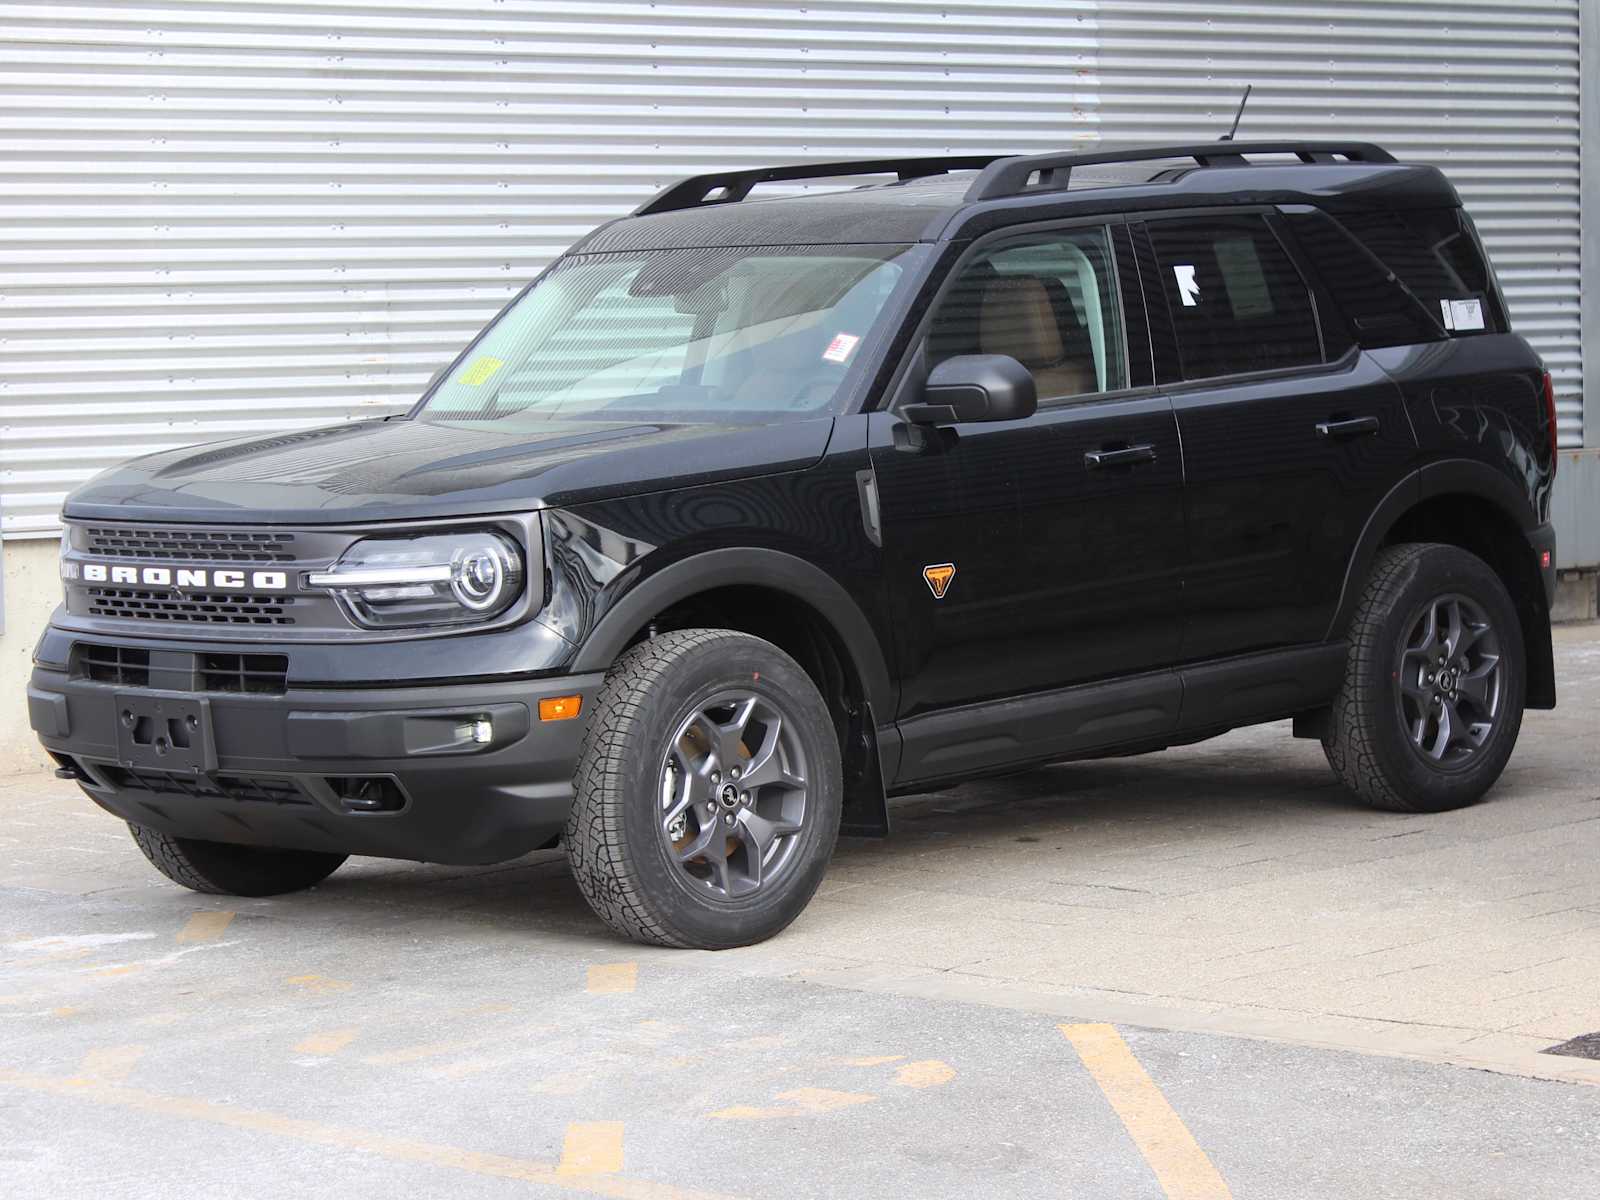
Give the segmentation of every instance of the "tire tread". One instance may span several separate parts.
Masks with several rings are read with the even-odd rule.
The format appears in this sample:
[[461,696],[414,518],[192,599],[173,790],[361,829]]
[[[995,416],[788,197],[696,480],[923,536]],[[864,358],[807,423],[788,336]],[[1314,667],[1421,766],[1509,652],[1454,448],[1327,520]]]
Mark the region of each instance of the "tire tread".
[[129,828],[134,840],[151,864],[170,880],[198,893],[221,895],[230,894],[228,890],[204,876],[184,849],[181,839],[141,826],[130,824]]
[[1392,595],[1432,547],[1421,542],[1387,547],[1379,552],[1357,603],[1351,627],[1345,680],[1332,705],[1328,736],[1323,742],[1326,758],[1344,785],[1374,807],[1397,812],[1419,811],[1394,786],[1380,766],[1373,734],[1381,715],[1373,711],[1374,678],[1387,672],[1389,648],[1381,637],[1381,625],[1389,610]]
[[[563,834],[570,869],[584,897],[603,922],[620,935],[642,943],[672,948],[704,948],[704,943],[679,929],[650,901],[624,827],[623,815],[628,802],[626,770],[647,714],[648,701],[668,673],[687,655],[704,655],[758,643],[758,639],[733,630],[700,628],[666,632],[641,642],[619,656],[598,693],[574,780],[574,799]],[[778,648],[759,641],[766,650],[779,656],[803,678],[802,668]],[[831,855],[832,840],[822,850]]]

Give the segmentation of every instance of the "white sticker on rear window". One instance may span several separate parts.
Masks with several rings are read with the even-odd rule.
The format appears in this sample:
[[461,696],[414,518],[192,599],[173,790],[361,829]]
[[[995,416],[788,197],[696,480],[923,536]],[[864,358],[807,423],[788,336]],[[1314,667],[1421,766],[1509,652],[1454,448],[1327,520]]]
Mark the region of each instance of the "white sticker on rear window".
[[1183,306],[1192,307],[1197,305],[1200,295],[1200,288],[1195,276],[1196,266],[1189,264],[1174,264],[1173,270]]
[[1460,300],[1444,299],[1440,301],[1443,318],[1446,329],[1458,332],[1478,330],[1483,330],[1485,326],[1482,301],[1476,298]]
[[825,361],[841,364],[846,363],[861,340],[858,336],[840,333],[832,340],[822,356]]

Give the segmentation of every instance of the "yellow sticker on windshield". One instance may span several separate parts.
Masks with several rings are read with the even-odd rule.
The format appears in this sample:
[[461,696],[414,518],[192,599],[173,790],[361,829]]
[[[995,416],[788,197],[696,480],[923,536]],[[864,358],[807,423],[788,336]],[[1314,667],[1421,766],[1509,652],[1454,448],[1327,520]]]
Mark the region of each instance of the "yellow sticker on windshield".
[[505,365],[503,360],[488,356],[480,356],[465,369],[459,378],[460,383],[470,386],[478,386],[483,384]]

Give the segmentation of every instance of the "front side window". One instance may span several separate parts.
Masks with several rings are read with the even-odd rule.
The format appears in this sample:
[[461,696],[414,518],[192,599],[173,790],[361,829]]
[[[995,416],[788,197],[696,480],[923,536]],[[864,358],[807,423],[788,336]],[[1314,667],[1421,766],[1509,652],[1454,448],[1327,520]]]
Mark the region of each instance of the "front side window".
[[1148,229],[1155,251],[1159,276],[1176,332],[1183,379],[1192,380],[1320,363],[1324,356],[1312,298],[1296,267],[1263,219],[1255,215],[1152,221]]
[[712,248],[578,255],[562,261],[502,314],[432,393],[421,415],[430,420],[535,422],[557,419],[764,423],[836,412],[848,397],[852,371],[880,335],[887,303],[926,248],[870,245],[866,246]]
[[1018,360],[1034,374],[1040,402],[1120,389],[1127,386],[1123,331],[1107,230],[1098,227],[1031,235],[983,253],[963,267],[935,313],[928,339],[928,364],[930,368],[950,357],[969,354],[1005,354]]

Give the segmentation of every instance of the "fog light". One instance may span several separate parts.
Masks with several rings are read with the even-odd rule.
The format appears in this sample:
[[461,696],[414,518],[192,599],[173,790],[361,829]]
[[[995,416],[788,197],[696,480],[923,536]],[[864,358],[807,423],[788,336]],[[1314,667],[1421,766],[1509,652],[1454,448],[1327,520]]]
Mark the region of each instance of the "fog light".
[[460,743],[471,743],[481,745],[486,745],[492,742],[494,735],[492,720],[488,718],[469,718],[456,725],[454,730],[455,742]]
[[541,721],[557,721],[571,719],[579,715],[581,704],[581,696],[576,695],[540,699],[539,704],[539,716]]

